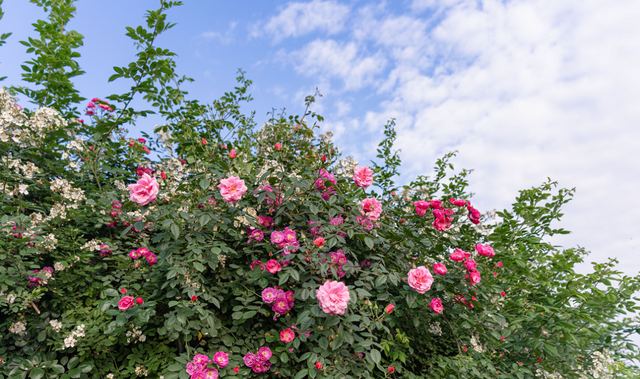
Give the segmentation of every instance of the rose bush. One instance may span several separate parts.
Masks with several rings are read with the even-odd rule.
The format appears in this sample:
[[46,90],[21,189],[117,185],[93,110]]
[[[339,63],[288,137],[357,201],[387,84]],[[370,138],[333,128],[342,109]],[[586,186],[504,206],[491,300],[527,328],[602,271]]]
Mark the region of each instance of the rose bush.
[[[80,73],[73,51],[81,42],[81,35],[64,27],[75,11],[71,0],[50,7],[49,20],[35,25],[43,40],[26,42],[37,55],[24,79],[42,85],[41,89],[11,88],[0,91],[0,137],[2,206],[0,246],[1,378],[161,377],[165,378],[284,377],[530,378],[583,378],[638,374],[636,347],[626,339],[639,327],[635,320],[619,318],[638,309],[634,294],[640,287],[640,277],[626,277],[613,270],[614,261],[594,265],[591,274],[577,274],[573,269],[587,253],[582,249],[557,249],[543,238],[566,230],[551,228],[574,191],[555,188],[554,182],[521,192],[511,210],[483,215],[471,203],[466,170],[450,173],[452,153],[437,161],[432,177],[421,176],[402,186],[395,183],[401,161],[393,149],[393,122],[387,123],[376,161],[369,168],[342,156],[328,134],[314,134],[322,117],[308,110],[316,98],[309,95],[302,117],[275,115],[261,128],[239,110],[250,83],[241,72],[237,89],[207,106],[186,98],[170,51],[155,46],[156,37],[174,25],[166,22],[166,11],[178,2],[161,1],[161,8],[148,14],[146,27],[127,29],[140,48],[137,59],[128,66],[116,67],[112,79],[131,79],[131,91],[84,103],[83,120],[77,106],[83,100],[68,79]],[[140,91],[167,123],[155,128],[156,135],[133,140],[126,131],[152,110],[133,110],[130,100]],[[13,95],[21,92],[38,106],[32,110],[19,108]],[[39,59],[56,53],[57,60]]]

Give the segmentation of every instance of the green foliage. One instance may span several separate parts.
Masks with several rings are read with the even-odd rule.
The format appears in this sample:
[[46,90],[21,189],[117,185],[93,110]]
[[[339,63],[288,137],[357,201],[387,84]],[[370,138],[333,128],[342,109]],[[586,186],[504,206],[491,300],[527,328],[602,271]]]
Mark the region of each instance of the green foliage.
[[[42,90],[24,91],[41,109],[21,111],[6,91],[0,91],[0,136],[2,211],[0,218],[0,327],[1,378],[39,378],[136,377],[189,378],[185,366],[198,354],[230,353],[228,367],[215,365],[221,376],[326,378],[530,378],[550,373],[572,378],[638,375],[636,348],[627,338],[638,330],[638,321],[620,318],[639,310],[634,295],[640,287],[640,277],[628,277],[614,270],[615,261],[594,264],[591,274],[577,274],[575,268],[588,253],[582,248],[561,249],[549,244],[544,237],[568,232],[554,227],[574,190],[557,189],[553,181],[521,192],[510,210],[484,215],[480,224],[469,220],[468,170],[453,171],[454,152],[437,161],[432,177],[420,176],[400,189],[393,180],[400,172],[400,157],[392,148],[396,135],[393,121],[388,123],[373,166],[375,194],[355,185],[351,163],[340,160],[341,152],[328,135],[315,136],[314,129],[323,118],[310,110],[319,93],[306,98],[302,116],[273,113],[267,123],[257,130],[253,116],[241,113],[241,104],[250,100],[250,82],[240,70],[237,87],[209,105],[188,99],[180,84],[191,79],[178,76],[172,52],[154,45],[158,35],[173,27],[165,13],[179,2],[160,1],[160,8],[147,14],[146,25],[126,30],[140,49],[134,62],[115,69],[110,80],[125,79],[133,83],[126,93],[93,100],[85,125],[74,120],[79,95],[71,83],[49,72],[79,72],[72,51],[82,41],[61,29],[71,17],[73,2],[40,2],[51,11],[49,21],[34,24],[42,39],[29,47],[36,56],[24,77],[43,86]],[[316,290],[330,280],[346,284],[351,299],[344,314],[327,314],[319,304]],[[142,206],[132,200],[126,186],[137,182],[146,168],[160,185],[156,200]],[[421,294],[408,285],[408,271],[422,265],[433,271],[433,263],[447,263],[447,275],[435,275],[431,289]],[[125,128],[155,111],[167,121],[144,141],[127,138]],[[263,289],[276,287],[293,294],[293,307],[280,316],[262,297]],[[266,345],[273,352],[268,373],[255,373],[243,363],[243,356]],[[219,189],[220,180],[238,176],[248,188],[238,202],[226,202]],[[457,248],[470,253],[483,279],[471,286],[465,264],[448,259]],[[298,247],[289,251],[271,241],[275,231],[294,230]],[[382,217],[367,220],[361,201],[375,197],[381,202]],[[136,95],[148,100],[152,109],[136,110],[129,106]],[[495,258],[476,254],[477,244],[491,244]],[[130,255],[143,247],[151,251],[158,261]],[[435,227],[439,212],[448,212],[450,225]],[[436,314],[429,305],[433,299],[441,299],[445,311]],[[119,307],[126,295],[142,300],[129,307]],[[284,343],[279,334],[290,327],[296,338]],[[418,214],[416,202],[431,200],[428,211]],[[146,156],[153,148],[159,154],[153,161]],[[60,53],[58,62],[43,47]],[[265,238],[250,237],[255,229]]]

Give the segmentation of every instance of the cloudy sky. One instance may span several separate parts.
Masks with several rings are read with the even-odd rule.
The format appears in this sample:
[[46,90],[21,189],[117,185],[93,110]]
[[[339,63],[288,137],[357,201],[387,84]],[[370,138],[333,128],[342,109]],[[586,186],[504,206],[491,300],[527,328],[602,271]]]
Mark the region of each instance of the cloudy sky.
[[[179,70],[197,80],[188,89],[193,97],[208,102],[233,87],[236,68],[243,68],[254,81],[252,92],[256,100],[244,110],[256,110],[258,122],[273,108],[286,108],[289,113],[303,112],[303,98],[318,87],[324,96],[315,109],[327,119],[321,130],[333,130],[339,147],[362,163],[370,161],[387,119],[396,118],[405,182],[418,174],[429,174],[436,159],[449,151],[458,150],[454,165],[475,170],[470,180],[476,206],[483,211],[508,207],[520,189],[536,186],[550,177],[564,187],[577,188],[575,200],[567,206],[562,226],[574,233],[552,240],[565,246],[583,246],[593,253],[588,261],[603,261],[609,256],[619,258],[621,270],[631,275],[640,272],[640,213],[634,207],[640,188],[640,2],[633,0],[543,0],[481,1],[454,0],[336,1],[191,1],[170,13],[169,18],[179,24],[158,43],[178,53]],[[99,97],[122,91],[128,83],[106,83],[113,66],[128,64],[136,50],[124,35],[126,26],[141,25],[145,9],[154,7],[157,2],[112,0],[107,7],[94,2],[79,2],[77,17],[70,26],[86,36],[80,63],[88,73],[76,82],[85,97]],[[20,63],[28,58],[18,41],[32,35],[30,23],[45,15],[30,3],[9,1],[4,3],[5,17],[0,23],[0,32],[15,32],[0,52],[0,76],[9,75],[4,84],[20,84]],[[140,124],[141,130],[151,131],[155,120]]]

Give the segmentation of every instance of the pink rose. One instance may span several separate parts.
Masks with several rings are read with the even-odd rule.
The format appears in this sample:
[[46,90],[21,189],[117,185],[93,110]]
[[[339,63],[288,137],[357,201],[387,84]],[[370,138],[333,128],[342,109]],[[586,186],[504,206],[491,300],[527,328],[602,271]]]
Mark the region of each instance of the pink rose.
[[430,203],[427,201],[422,200],[414,203],[416,213],[421,216],[424,216],[426,212],[426,210],[430,207]]
[[430,303],[430,306],[434,313],[438,314],[442,312],[443,310],[442,300],[434,298]]
[[424,266],[419,267],[408,272],[408,282],[411,288],[422,294],[429,290],[433,282],[433,278],[431,274],[428,269]]
[[219,365],[219,366],[223,368],[227,366],[229,362],[228,356],[229,354],[222,351],[219,351],[213,355],[213,362]]
[[474,224],[478,224],[480,222],[481,214],[478,210],[471,206],[469,206],[467,207],[469,214],[469,218]]
[[440,275],[444,275],[447,273],[447,269],[445,264],[441,263],[436,263],[434,264],[433,265],[434,273]]
[[143,206],[155,201],[159,189],[159,185],[156,179],[151,177],[145,172],[140,179],[134,184],[129,184],[130,194],[130,200],[138,204],[139,206]]
[[151,175],[153,172],[154,171],[150,168],[137,167],[136,170],[136,174],[140,177],[142,177],[145,173],[149,175]]
[[280,144],[279,142],[275,144],[275,147],[279,152],[282,148],[281,142]]
[[349,291],[347,287],[343,282],[327,281],[317,289],[316,294],[320,306],[324,312],[331,315],[336,314],[344,314],[344,312],[348,306],[350,299]]
[[206,367],[206,362],[204,365],[193,361],[186,364],[186,370],[189,375],[193,375],[198,372],[201,372],[203,369],[203,367]]
[[471,272],[476,270],[477,264],[474,260],[468,260],[464,262],[464,265],[467,270],[467,271]]
[[233,204],[241,199],[242,195],[246,192],[248,188],[246,186],[243,179],[242,181],[239,177],[229,177],[231,178],[221,180],[218,186],[219,189],[224,201]]
[[123,311],[133,307],[133,306],[135,302],[133,297],[131,296],[124,296],[123,298],[119,300],[118,304],[118,308]]
[[480,282],[481,280],[481,276],[479,272],[474,270],[469,273],[470,277],[470,284],[476,284]]
[[396,307],[392,304],[388,304],[385,308],[385,312],[388,314],[390,314],[393,310]]
[[231,151],[230,149],[229,155],[231,159],[232,157],[232,159],[236,157],[236,152],[233,148]]
[[317,237],[314,241],[313,243],[318,247],[322,247],[323,246],[325,241],[324,238],[320,237]]
[[295,337],[295,333],[290,329],[292,328],[288,328],[280,332],[281,341],[286,343],[291,342]]
[[462,261],[470,256],[470,253],[462,251],[462,250],[458,248],[450,255],[450,259],[457,262],[462,262]]
[[373,172],[370,168],[365,166],[366,167],[354,167],[354,173],[353,180],[355,181],[356,185],[365,189],[373,184]]
[[466,201],[462,199],[455,199],[451,198],[449,201],[454,205],[459,207],[464,206],[466,205]]
[[278,245],[284,243],[285,241],[285,236],[283,232],[279,231],[273,231],[271,235],[271,242]]
[[204,378],[207,379],[218,379],[219,375],[218,370],[216,369],[211,369],[207,368],[204,372]]
[[208,356],[203,354],[196,354],[198,355],[194,356],[193,361],[194,362],[200,365],[202,366],[200,367],[206,367],[210,360]]
[[274,259],[270,259],[267,263],[266,266],[266,270],[270,273],[274,274],[278,272],[282,269],[281,265]]
[[490,257],[496,256],[495,255],[495,253],[493,249],[489,244],[485,245],[477,244],[475,248],[479,255]]
[[503,265],[503,263],[502,262],[498,262],[497,265],[498,267],[502,267]]
[[361,214],[370,220],[374,221],[379,218],[382,211],[381,203],[377,199],[373,198],[365,198],[361,203]]

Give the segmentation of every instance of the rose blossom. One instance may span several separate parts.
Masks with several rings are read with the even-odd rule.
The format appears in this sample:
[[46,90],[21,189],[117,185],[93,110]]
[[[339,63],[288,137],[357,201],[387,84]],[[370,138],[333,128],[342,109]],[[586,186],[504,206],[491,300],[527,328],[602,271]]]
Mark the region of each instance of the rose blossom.
[[239,177],[231,177],[227,179],[221,179],[220,183],[217,187],[219,188],[224,201],[233,204],[241,199],[242,195],[246,192],[248,188],[246,186],[243,179],[242,181]]
[[151,177],[145,172],[140,179],[134,184],[129,184],[130,194],[130,200],[138,204],[139,206],[143,206],[150,203],[155,201],[159,190],[159,185],[156,179]]
[[270,287],[266,287],[262,292],[262,300],[266,303],[273,303],[275,300],[278,294],[276,289]]
[[280,335],[281,341],[286,343],[291,342],[295,337],[295,333],[290,329],[292,328],[288,328],[280,332]]
[[232,159],[236,157],[236,151],[233,149],[231,149],[229,153],[230,158],[232,158]]
[[450,259],[457,262],[462,262],[464,259],[469,257],[471,255],[467,252],[465,252],[458,248],[450,255]]
[[206,369],[204,372],[204,378],[207,379],[218,379],[219,375],[218,370],[216,369]]
[[190,379],[206,379],[206,374],[205,370],[207,369],[203,369],[203,370],[195,372],[193,375],[191,375]]
[[267,263],[266,266],[266,270],[270,273],[274,274],[278,272],[282,269],[281,265],[274,259],[270,259]]
[[144,302],[144,300],[140,297],[139,296],[136,300],[136,302],[138,305],[142,305]]
[[213,355],[213,362],[219,365],[219,366],[223,368],[227,366],[229,362],[228,356],[229,354],[222,351],[219,351]]
[[132,307],[134,304],[134,298],[131,296],[126,296],[119,300],[118,304],[118,308],[123,311],[128,309]]
[[392,304],[388,304],[385,308],[385,312],[388,314],[390,314],[393,310],[396,307]]
[[477,244],[475,248],[479,255],[490,257],[496,256],[495,255],[495,253],[493,249],[489,244],[485,245]]
[[437,263],[433,264],[434,273],[440,275],[446,275],[447,271],[446,265],[442,263]]
[[317,289],[316,294],[320,306],[324,312],[332,315],[335,314],[344,314],[344,312],[348,306],[350,299],[349,291],[347,287],[343,282],[327,281]]
[[467,208],[469,213],[468,215],[470,220],[475,224],[477,224],[480,222],[481,214],[478,210],[471,206],[468,206]]
[[474,270],[469,273],[470,277],[470,284],[476,284],[480,282],[481,280],[481,276],[479,272]]
[[261,347],[258,351],[257,358],[262,361],[265,362],[269,360],[272,356],[272,353],[269,347]]
[[471,272],[476,270],[477,264],[474,260],[468,260],[464,262],[464,265],[467,270],[467,271]]
[[155,254],[154,253],[150,253],[145,257],[149,265],[152,265],[156,263],[157,262],[157,258]]
[[279,231],[273,231],[271,235],[271,242],[278,245],[284,242],[285,241],[285,237],[283,232]]
[[466,205],[466,201],[462,199],[454,199],[452,198],[448,200],[453,204],[453,205],[461,207]]
[[377,220],[379,218],[382,211],[381,203],[377,199],[373,198],[365,198],[361,203],[361,211],[362,215],[373,221]]
[[356,185],[365,189],[373,184],[373,171],[369,167],[365,166],[366,167],[354,167],[354,173],[353,180],[355,181]]
[[431,274],[428,269],[424,265],[419,267],[408,272],[408,280],[409,286],[415,290],[419,293],[423,294],[430,289],[431,285],[433,282],[433,278]]
[[430,207],[430,203],[428,201],[420,200],[421,201],[416,201],[414,204],[416,213],[421,216],[424,216],[426,212],[426,210]]
[[253,366],[257,359],[257,357],[255,354],[251,353],[247,353],[243,358],[243,360],[246,366],[251,367]]
[[189,375],[193,375],[198,372],[201,372],[206,364],[206,362],[204,365],[196,362],[197,361],[193,361],[186,364],[186,370]]
[[145,173],[149,175],[151,175],[153,172],[154,171],[150,168],[137,167],[136,170],[136,174],[140,177],[142,177]]
[[317,237],[313,242],[317,247],[321,247],[323,246],[325,241],[324,238],[320,237]]
[[285,294],[278,294],[272,307],[272,310],[277,313],[281,315],[283,315],[287,313],[292,307],[292,306]]
[[193,362],[197,363],[203,367],[203,368],[207,366],[205,365],[208,364],[210,360],[208,356],[203,354],[198,354],[193,358]]
[[438,314],[442,312],[443,310],[442,300],[434,298],[430,303],[430,306],[434,313]]

